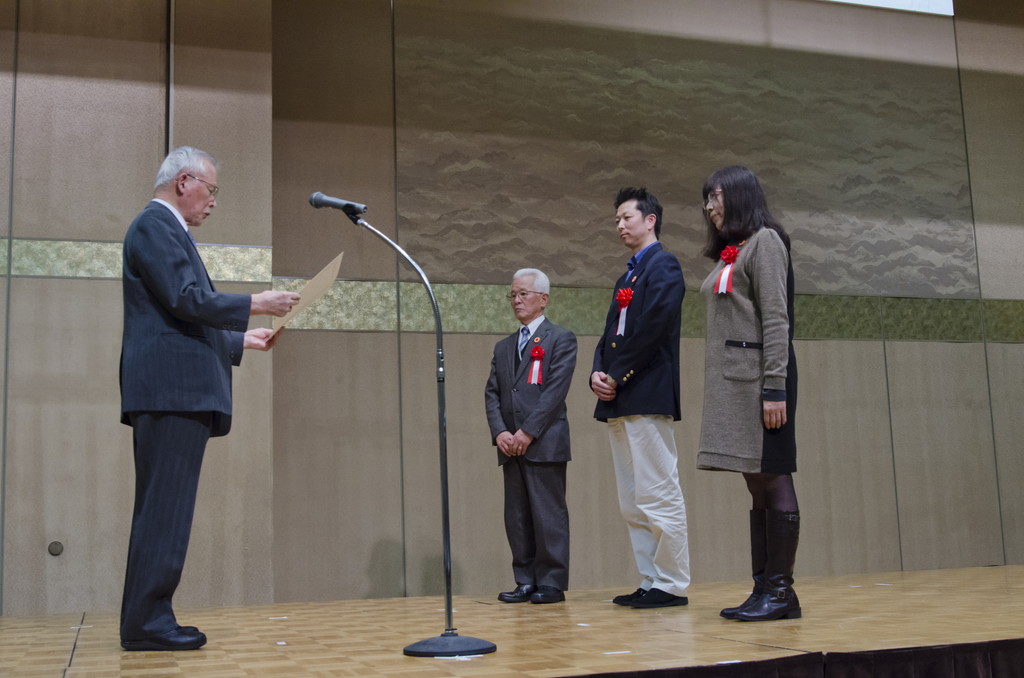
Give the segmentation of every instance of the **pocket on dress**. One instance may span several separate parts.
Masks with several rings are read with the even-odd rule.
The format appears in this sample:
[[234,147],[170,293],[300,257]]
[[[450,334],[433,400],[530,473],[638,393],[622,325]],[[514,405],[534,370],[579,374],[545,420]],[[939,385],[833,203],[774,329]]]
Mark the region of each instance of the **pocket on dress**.
[[728,380],[748,382],[757,380],[761,377],[762,369],[762,358],[763,344],[759,342],[732,340],[725,340],[724,360],[722,370],[724,378]]

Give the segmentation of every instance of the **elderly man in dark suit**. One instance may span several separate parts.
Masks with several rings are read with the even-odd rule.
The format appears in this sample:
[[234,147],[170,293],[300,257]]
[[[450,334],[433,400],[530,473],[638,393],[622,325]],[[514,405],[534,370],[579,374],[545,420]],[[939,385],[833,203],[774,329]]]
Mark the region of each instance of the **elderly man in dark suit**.
[[623,188],[616,197],[616,225],[621,242],[634,253],[615,288],[604,331],[596,347],[590,384],[598,399],[594,418],[607,422],[619,496],[620,510],[626,521],[641,582],[636,591],[613,598],[615,604],[637,608],[657,608],[686,605],[690,574],[685,506],[678,475],[678,456],[671,423],[680,419],[679,361],[681,305],[685,289],[681,268],[676,257],[663,249],[659,241],[663,209],[654,195],[641,188]]
[[171,151],[158,170],[153,199],[128,228],[123,245],[124,328],[120,370],[123,423],[132,426],[136,477],[135,500],[122,604],[120,634],[124,650],[193,650],[205,644],[206,636],[194,627],[178,626],[171,603],[182,573],[188,545],[201,466],[207,439],[227,434],[232,417],[231,367],[240,363],[243,349],[270,350],[277,339],[268,328],[246,330],[250,314],[284,316],[299,299],[297,293],[269,290],[253,295],[218,293],[212,285],[189,229],[199,227],[217,204],[217,163],[209,154],[188,146]]
[[565,495],[567,463],[570,459],[570,437],[565,402],[575,368],[577,343],[574,333],[548,321],[543,314],[549,299],[550,285],[547,275],[536,269],[521,269],[514,274],[509,299],[521,326],[518,332],[496,343],[485,393],[486,412],[493,444],[498,447],[498,462],[503,468],[505,529],[512,554],[516,586],[512,591],[499,593],[498,600],[508,603],[527,602],[542,604],[562,602],[568,585],[569,527]]

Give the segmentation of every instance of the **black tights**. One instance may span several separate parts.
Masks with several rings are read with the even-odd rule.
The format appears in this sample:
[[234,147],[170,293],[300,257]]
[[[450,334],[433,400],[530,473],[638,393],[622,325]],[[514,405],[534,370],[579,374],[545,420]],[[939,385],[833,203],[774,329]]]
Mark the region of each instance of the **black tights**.
[[779,511],[794,512],[799,511],[798,503],[791,474],[745,473],[743,475],[752,498],[752,509],[769,509]]

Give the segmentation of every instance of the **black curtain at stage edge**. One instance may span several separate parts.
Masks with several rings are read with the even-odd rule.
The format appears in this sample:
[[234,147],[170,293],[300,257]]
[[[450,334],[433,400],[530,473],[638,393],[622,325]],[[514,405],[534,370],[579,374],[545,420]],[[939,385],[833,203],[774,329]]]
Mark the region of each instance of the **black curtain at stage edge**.
[[586,678],[742,678],[755,676],[759,678],[819,678],[823,676],[824,657],[823,653],[808,653],[771,660],[718,664],[686,668],[680,668],[598,674]]
[[973,643],[845,653],[810,653],[769,660],[669,669],[596,674],[590,678],[890,678],[1024,678],[1024,638]]
[[827,678],[901,678],[909,677],[964,678],[1024,678],[1024,639],[999,640],[974,643],[853,653],[828,653],[825,657],[825,669],[823,675]]

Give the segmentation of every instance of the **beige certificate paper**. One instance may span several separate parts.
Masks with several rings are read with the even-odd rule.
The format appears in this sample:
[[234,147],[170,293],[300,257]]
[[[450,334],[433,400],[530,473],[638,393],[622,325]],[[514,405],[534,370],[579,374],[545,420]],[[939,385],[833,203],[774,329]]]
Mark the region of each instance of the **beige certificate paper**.
[[320,299],[331,287],[338,275],[342,258],[344,253],[342,252],[326,266],[322,270],[309,280],[299,293],[301,297],[300,301],[296,304],[289,313],[282,317],[274,317],[272,321],[272,329],[275,334],[300,312]]

